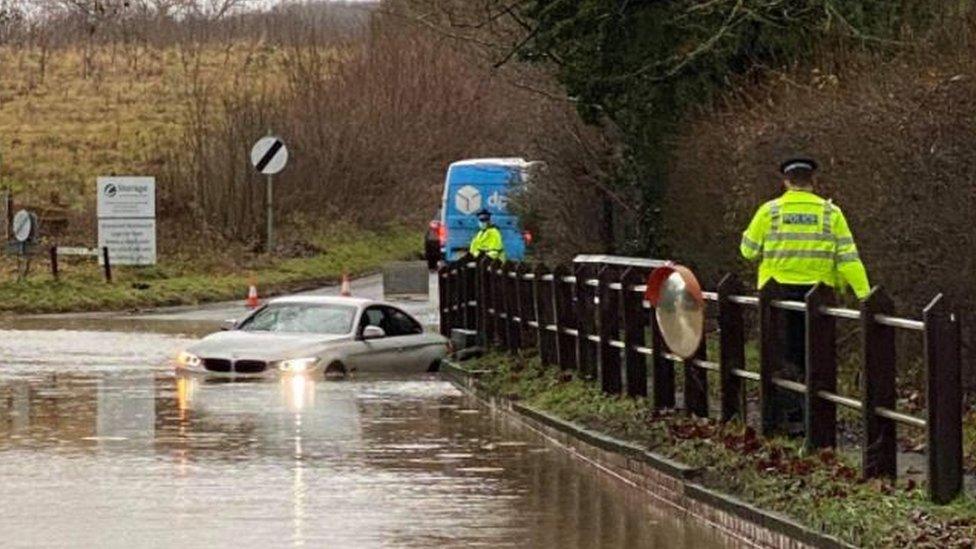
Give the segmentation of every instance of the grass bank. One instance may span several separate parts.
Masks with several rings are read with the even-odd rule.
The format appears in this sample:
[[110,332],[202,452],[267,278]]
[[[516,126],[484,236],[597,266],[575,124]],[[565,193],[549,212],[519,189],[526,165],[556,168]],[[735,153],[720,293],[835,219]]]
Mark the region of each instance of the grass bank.
[[150,268],[116,268],[113,273],[113,283],[107,284],[94,261],[63,263],[61,280],[53,280],[45,260],[36,264],[32,275],[23,281],[9,280],[0,282],[0,312],[39,313],[138,309],[159,306],[196,304],[211,301],[243,299],[251,282],[258,286],[262,296],[305,288],[337,281],[345,270],[352,275],[378,270],[385,262],[418,257],[421,242],[416,230],[398,228],[380,233],[356,232],[345,235],[331,234],[309,239],[314,248],[305,256],[286,259],[259,255],[230,258],[228,250],[209,250],[195,258],[189,256],[162,258],[160,265]]
[[855,459],[829,450],[806,455],[798,442],[785,439],[761,440],[752,428],[736,423],[724,425],[712,420],[689,417],[680,413],[654,413],[646,399],[606,396],[594,383],[576,379],[571,373],[542,367],[538,359],[532,356],[491,355],[463,364],[468,368],[488,371],[480,380],[488,391],[625,440],[639,443],[652,451],[703,470],[702,482],[710,487],[738,497],[763,508],[783,513],[808,526],[856,545],[868,547],[972,547],[976,534],[976,501],[966,496],[945,507],[929,503],[924,489],[912,482],[865,481],[860,479]]

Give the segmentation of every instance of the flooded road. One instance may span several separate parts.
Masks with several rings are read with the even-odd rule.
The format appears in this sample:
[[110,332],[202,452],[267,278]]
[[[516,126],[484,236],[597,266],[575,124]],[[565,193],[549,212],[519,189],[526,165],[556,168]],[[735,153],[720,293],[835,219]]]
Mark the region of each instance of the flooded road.
[[521,428],[496,416],[436,377],[364,378],[331,382],[295,377],[245,383],[175,375],[167,361],[191,339],[172,333],[0,330],[0,533],[3,547],[214,547],[504,547],[580,548],[601,547],[723,547],[721,535],[682,521],[641,494],[578,463]]

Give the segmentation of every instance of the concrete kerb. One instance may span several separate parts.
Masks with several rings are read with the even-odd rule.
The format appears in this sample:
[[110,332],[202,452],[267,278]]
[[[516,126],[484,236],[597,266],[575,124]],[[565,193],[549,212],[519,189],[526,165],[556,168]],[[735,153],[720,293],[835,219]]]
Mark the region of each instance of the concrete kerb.
[[836,538],[814,531],[781,514],[761,509],[732,496],[724,494],[696,482],[702,470],[685,465],[631,443],[592,430],[508,399],[489,394],[479,381],[484,371],[469,372],[450,360],[441,367],[441,373],[463,391],[473,396],[492,409],[502,412],[567,452],[622,481],[642,489],[656,499],[736,539],[758,547],[793,548],[797,547],[850,548],[854,546]]

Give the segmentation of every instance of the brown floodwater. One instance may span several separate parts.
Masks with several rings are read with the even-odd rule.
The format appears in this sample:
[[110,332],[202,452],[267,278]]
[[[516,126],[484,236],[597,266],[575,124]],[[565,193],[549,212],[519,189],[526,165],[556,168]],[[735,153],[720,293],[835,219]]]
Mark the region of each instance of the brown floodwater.
[[106,331],[0,331],[0,544],[4,547],[407,547],[680,548],[725,547],[728,543],[719,533],[686,520],[642,493],[580,463],[505,418],[491,412],[437,377],[377,377],[330,381],[293,377],[244,383],[214,378],[176,376],[168,361],[191,340],[177,334]]

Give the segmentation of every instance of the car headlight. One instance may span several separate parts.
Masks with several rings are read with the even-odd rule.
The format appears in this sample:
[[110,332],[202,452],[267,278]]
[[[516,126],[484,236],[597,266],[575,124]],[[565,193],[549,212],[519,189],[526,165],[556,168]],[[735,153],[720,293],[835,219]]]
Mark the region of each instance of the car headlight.
[[177,363],[182,366],[197,367],[201,365],[201,360],[198,356],[188,352],[184,351],[179,354],[177,358]]
[[280,371],[297,372],[303,372],[313,368],[319,360],[313,356],[308,358],[302,358],[285,360],[278,362],[278,367]]

